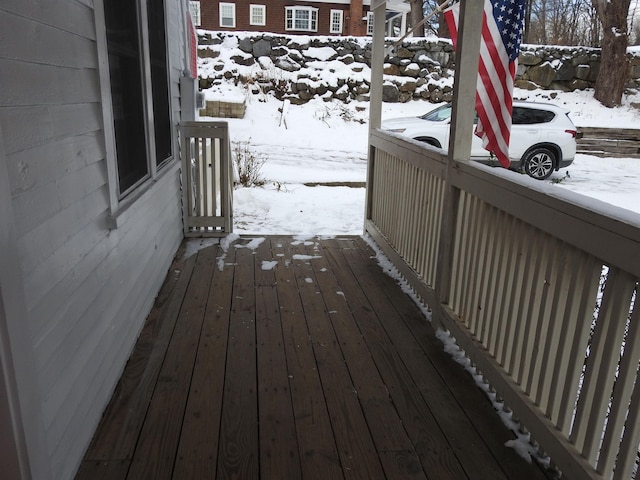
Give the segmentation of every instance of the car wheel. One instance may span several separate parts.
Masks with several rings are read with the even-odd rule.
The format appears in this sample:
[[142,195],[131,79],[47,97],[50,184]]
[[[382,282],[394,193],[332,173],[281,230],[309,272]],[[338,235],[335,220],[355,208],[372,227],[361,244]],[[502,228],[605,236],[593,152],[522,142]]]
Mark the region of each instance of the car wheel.
[[544,147],[536,147],[526,154],[523,162],[525,172],[531,177],[538,180],[546,180],[553,172],[557,161],[556,154],[548,148]]
[[432,138],[426,137],[417,137],[413,139],[415,140],[423,142],[424,142],[437,148],[442,148],[439,142],[436,140]]

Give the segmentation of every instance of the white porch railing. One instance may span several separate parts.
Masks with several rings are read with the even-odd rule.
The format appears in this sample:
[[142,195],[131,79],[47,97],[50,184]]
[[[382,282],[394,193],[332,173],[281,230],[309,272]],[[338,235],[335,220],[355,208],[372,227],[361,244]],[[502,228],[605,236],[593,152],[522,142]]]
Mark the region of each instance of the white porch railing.
[[531,181],[471,163],[460,163],[448,169],[446,158],[433,150],[376,129],[371,135],[366,221],[366,231],[371,234],[433,311],[434,323],[450,331],[470,359],[567,479],[629,479],[636,460],[640,438],[640,383],[636,383],[640,358],[640,309],[636,300],[640,275],[640,216],[610,206],[604,215],[580,205],[581,197],[550,185],[530,186]]
[[183,212],[184,233],[186,237],[207,237],[227,235],[232,232],[233,222],[233,173],[228,126],[226,122],[185,122],[180,126],[181,137]]

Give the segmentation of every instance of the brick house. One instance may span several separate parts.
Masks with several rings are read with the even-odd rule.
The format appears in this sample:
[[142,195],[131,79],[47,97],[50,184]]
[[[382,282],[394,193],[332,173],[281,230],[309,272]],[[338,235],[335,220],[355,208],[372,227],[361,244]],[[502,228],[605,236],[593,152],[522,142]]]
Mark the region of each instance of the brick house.
[[[373,33],[372,16],[370,12],[370,0],[272,0],[268,2],[257,0],[232,0],[228,1],[210,0],[198,0],[189,2],[196,27],[211,30],[265,31],[282,34],[365,36]],[[406,19],[411,7],[403,0],[387,1],[387,35],[394,36],[403,34],[406,30]]]

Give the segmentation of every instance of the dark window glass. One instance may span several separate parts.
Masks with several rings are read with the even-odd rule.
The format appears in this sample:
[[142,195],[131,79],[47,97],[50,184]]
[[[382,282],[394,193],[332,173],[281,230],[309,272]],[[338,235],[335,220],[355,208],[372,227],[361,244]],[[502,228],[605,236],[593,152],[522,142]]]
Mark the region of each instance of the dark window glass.
[[143,110],[143,96],[140,46],[137,16],[136,2],[129,0],[106,0],[105,5],[105,17],[114,121],[119,184],[120,193],[125,192],[148,174],[148,168]]
[[164,0],[147,0],[147,7],[149,38],[149,45],[151,65],[151,74],[154,122],[155,142],[156,164],[160,164],[172,156],[171,132],[168,77],[166,45]]
[[547,123],[553,120],[555,114],[551,111],[520,107],[513,107],[512,118],[512,124],[532,124]]

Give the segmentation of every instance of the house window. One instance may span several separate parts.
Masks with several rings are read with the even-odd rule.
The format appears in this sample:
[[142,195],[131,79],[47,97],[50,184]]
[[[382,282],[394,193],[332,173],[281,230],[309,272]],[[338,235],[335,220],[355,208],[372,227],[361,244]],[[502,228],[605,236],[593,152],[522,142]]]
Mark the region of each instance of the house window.
[[266,24],[266,7],[263,5],[250,5],[250,25],[265,26]]
[[331,10],[330,33],[334,33],[338,34],[342,33],[343,25],[343,10]]
[[195,27],[201,26],[201,18],[200,1],[189,1],[189,10],[192,18],[193,24]]
[[[106,0],[104,4],[107,47],[117,167],[118,193],[121,199],[155,173],[157,167],[172,157],[172,136],[168,72],[164,0]],[[144,58],[149,58],[150,68],[144,69]],[[146,18],[146,28],[141,28]]]
[[220,26],[223,27],[235,28],[236,24],[235,3],[219,3],[220,22]]
[[374,25],[374,16],[373,12],[368,12],[367,15],[367,35],[373,35]]
[[317,17],[318,9],[310,7],[286,7],[286,22],[285,29],[290,30],[317,31]]

